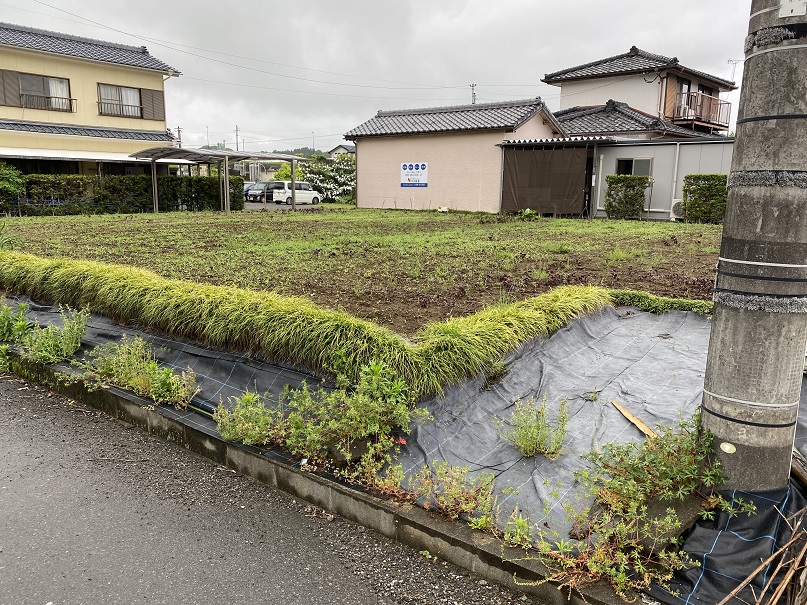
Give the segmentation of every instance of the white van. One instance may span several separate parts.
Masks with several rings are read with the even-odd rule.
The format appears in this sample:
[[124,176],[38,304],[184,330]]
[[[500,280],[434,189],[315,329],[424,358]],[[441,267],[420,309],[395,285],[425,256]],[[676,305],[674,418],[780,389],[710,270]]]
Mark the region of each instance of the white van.
[[[271,191],[271,200],[278,204],[292,204],[292,198],[291,181],[275,181],[268,184],[266,189],[267,199]],[[299,181],[294,184],[295,194],[295,203],[300,204],[319,204],[321,198],[321,194],[313,189],[308,182]]]

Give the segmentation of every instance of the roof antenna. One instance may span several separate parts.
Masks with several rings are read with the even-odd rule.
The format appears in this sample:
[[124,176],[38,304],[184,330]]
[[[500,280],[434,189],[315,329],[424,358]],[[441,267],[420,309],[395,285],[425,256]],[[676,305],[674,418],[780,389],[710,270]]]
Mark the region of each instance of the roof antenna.
[[477,85],[478,84],[472,83],[470,86],[472,93],[472,104],[476,104],[476,93],[475,89]]

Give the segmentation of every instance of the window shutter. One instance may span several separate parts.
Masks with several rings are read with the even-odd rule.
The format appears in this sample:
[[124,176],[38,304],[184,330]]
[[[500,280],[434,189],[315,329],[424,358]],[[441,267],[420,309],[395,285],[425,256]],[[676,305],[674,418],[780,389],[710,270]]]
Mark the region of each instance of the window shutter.
[[7,106],[13,106],[17,107],[21,106],[19,72],[8,70],[2,70],[3,104]]
[[140,94],[141,98],[142,110],[142,119],[154,120],[154,104],[153,99],[152,90],[148,89],[141,89]]
[[141,89],[141,100],[143,107],[143,119],[165,121],[164,94],[162,90]]

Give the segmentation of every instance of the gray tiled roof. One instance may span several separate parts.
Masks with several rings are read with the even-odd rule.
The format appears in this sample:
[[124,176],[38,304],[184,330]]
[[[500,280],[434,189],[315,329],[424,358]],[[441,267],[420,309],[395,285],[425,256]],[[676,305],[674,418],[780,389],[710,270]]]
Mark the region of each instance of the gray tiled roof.
[[546,108],[540,98],[494,103],[387,111],[379,111],[376,116],[345,134],[345,138],[350,139],[371,136],[453,132],[481,130],[513,130],[537,113]]
[[627,53],[603,59],[589,63],[546,74],[542,81],[551,84],[559,84],[565,81],[603,77],[625,74],[650,72],[659,69],[675,69],[716,82],[725,88],[732,89],[736,88],[735,83],[709,74],[682,66],[677,57],[669,57],[650,53],[633,46]]
[[4,45],[98,61],[165,72],[173,71],[178,74],[177,70],[150,55],[146,47],[129,46],[55,32],[5,23],[0,23],[0,45]]
[[152,141],[174,141],[175,139],[171,133],[166,131],[148,131],[124,129],[78,126],[6,120],[0,120],[0,130],[9,130],[36,133],[103,138]]
[[637,134],[649,132],[684,137],[703,137],[703,133],[696,132],[659,119],[629,107],[626,103],[610,100],[604,105],[589,107],[575,107],[555,112],[555,117],[564,127],[570,136],[584,136],[608,134]]

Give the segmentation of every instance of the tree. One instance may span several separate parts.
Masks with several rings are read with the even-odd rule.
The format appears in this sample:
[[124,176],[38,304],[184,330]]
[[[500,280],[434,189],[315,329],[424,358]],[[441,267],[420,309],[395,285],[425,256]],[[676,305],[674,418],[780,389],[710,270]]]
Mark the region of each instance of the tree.
[[[281,167],[274,173],[273,180],[278,181],[291,180],[291,167],[290,163],[284,163],[279,166]],[[304,180],[303,173],[299,164],[297,164],[295,172],[295,180]]]
[[301,167],[305,179],[318,191],[322,194],[325,201],[338,201],[346,197],[350,201],[355,201],[356,181],[356,157],[351,154],[338,155],[334,162],[316,162],[305,164]]

